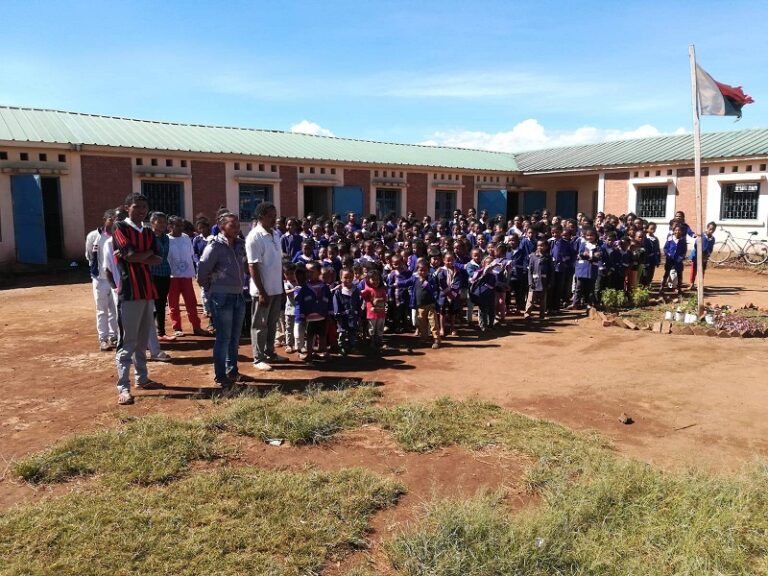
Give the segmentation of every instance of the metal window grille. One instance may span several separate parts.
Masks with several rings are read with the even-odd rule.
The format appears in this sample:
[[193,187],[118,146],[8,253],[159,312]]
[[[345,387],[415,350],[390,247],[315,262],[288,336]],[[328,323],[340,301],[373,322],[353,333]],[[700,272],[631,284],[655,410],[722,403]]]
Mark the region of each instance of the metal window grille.
[[721,219],[748,220],[752,220],[757,219],[759,195],[759,183],[738,183],[725,186],[721,202]]
[[147,197],[149,206],[150,213],[158,211],[170,216],[171,215],[183,216],[183,183],[179,182],[149,181],[142,181],[142,194]]
[[664,218],[666,215],[667,187],[644,187],[638,189],[637,210],[637,215],[642,218]]
[[377,218],[381,219],[386,217],[391,213],[400,214],[399,206],[400,190],[396,189],[377,189],[376,194],[376,212]]
[[272,195],[272,186],[249,183],[241,183],[239,186],[239,217],[242,222],[251,222],[255,209],[261,202],[271,201]]

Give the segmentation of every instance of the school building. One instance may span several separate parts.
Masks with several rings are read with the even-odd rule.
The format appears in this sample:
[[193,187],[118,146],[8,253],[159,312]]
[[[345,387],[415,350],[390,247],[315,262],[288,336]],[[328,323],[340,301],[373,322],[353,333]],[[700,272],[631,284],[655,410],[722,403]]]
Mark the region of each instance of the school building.
[[[212,218],[221,204],[237,212],[247,224],[256,205],[265,199],[273,202],[282,216],[349,212],[404,215],[409,211],[438,218],[451,216],[454,209],[476,208],[509,217],[545,209],[570,218],[580,211],[592,215],[599,210],[618,215],[633,212],[660,225],[662,235],[675,211],[684,210],[690,223],[695,223],[692,135],[669,136],[515,153],[508,153],[366,141],[263,130],[157,122],[32,108],[0,107],[0,263],[46,264],[49,260],[83,258],[85,234],[100,225],[104,210],[119,205],[130,192],[142,192],[150,199],[150,208],[192,219],[201,212]],[[768,236],[768,129],[753,129],[702,135],[704,222],[713,220],[742,237],[752,230]]]

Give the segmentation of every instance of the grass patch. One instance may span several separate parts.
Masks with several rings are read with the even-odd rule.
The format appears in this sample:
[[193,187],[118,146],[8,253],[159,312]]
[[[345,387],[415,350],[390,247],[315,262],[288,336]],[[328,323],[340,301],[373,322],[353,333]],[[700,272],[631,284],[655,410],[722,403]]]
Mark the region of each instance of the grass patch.
[[279,438],[295,444],[317,444],[330,438],[341,431],[357,427],[364,423],[373,421],[377,411],[375,405],[380,393],[373,386],[360,386],[328,391],[311,388],[304,393],[287,396],[274,392],[262,397],[250,395],[241,396],[225,403],[221,412],[210,419],[209,425],[213,428],[264,439]]
[[403,490],[397,483],[358,469],[327,473],[312,472],[298,473],[270,472],[247,468],[197,475],[160,488],[102,488],[90,494],[75,494],[8,512],[0,517],[0,576],[54,574],[63,576],[88,574],[155,575],[278,575],[315,574],[326,561],[342,557],[350,550],[364,545],[370,514],[395,502]]
[[14,466],[15,472],[25,480],[33,483],[60,482],[73,477],[94,474],[104,474],[117,481],[144,484],[167,481],[179,477],[186,469],[190,461],[198,459],[211,459],[218,455],[215,445],[215,434],[196,423],[188,423],[161,416],[151,416],[124,422],[117,429],[75,436],[59,443],[47,450],[18,461]]

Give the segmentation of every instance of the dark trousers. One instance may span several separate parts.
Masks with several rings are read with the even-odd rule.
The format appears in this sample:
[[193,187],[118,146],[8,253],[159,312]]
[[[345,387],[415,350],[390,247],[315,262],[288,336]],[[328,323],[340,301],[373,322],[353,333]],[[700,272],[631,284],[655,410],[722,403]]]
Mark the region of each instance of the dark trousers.
[[510,282],[510,289],[515,302],[515,306],[518,312],[524,311],[525,307],[528,290],[527,279],[519,278],[521,279],[512,279]]
[[171,280],[169,276],[156,276],[152,275],[152,280],[157,291],[158,297],[155,301],[155,320],[156,322],[158,335],[162,336],[166,335],[165,323],[166,319],[166,309]]
[[573,296],[572,302],[574,306],[580,306],[586,304],[592,306],[596,304],[595,291],[596,279],[592,278],[577,278],[576,291]]
[[394,301],[390,301],[387,311],[387,323],[391,331],[395,333],[401,333],[409,329],[409,325],[410,309],[407,303],[396,304]]

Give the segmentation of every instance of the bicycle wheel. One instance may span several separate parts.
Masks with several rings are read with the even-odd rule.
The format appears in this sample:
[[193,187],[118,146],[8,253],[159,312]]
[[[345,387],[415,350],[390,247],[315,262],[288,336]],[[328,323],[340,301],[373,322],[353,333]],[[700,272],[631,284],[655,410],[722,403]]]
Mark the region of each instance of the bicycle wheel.
[[724,241],[719,241],[714,244],[712,253],[709,258],[709,262],[716,264],[721,264],[725,262],[733,256],[733,252],[732,252],[728,242]]
[[744,251],[744,259],[749,264],[755,266],[765,263],[768,259],[768,247],[765,243],[749,240]]

